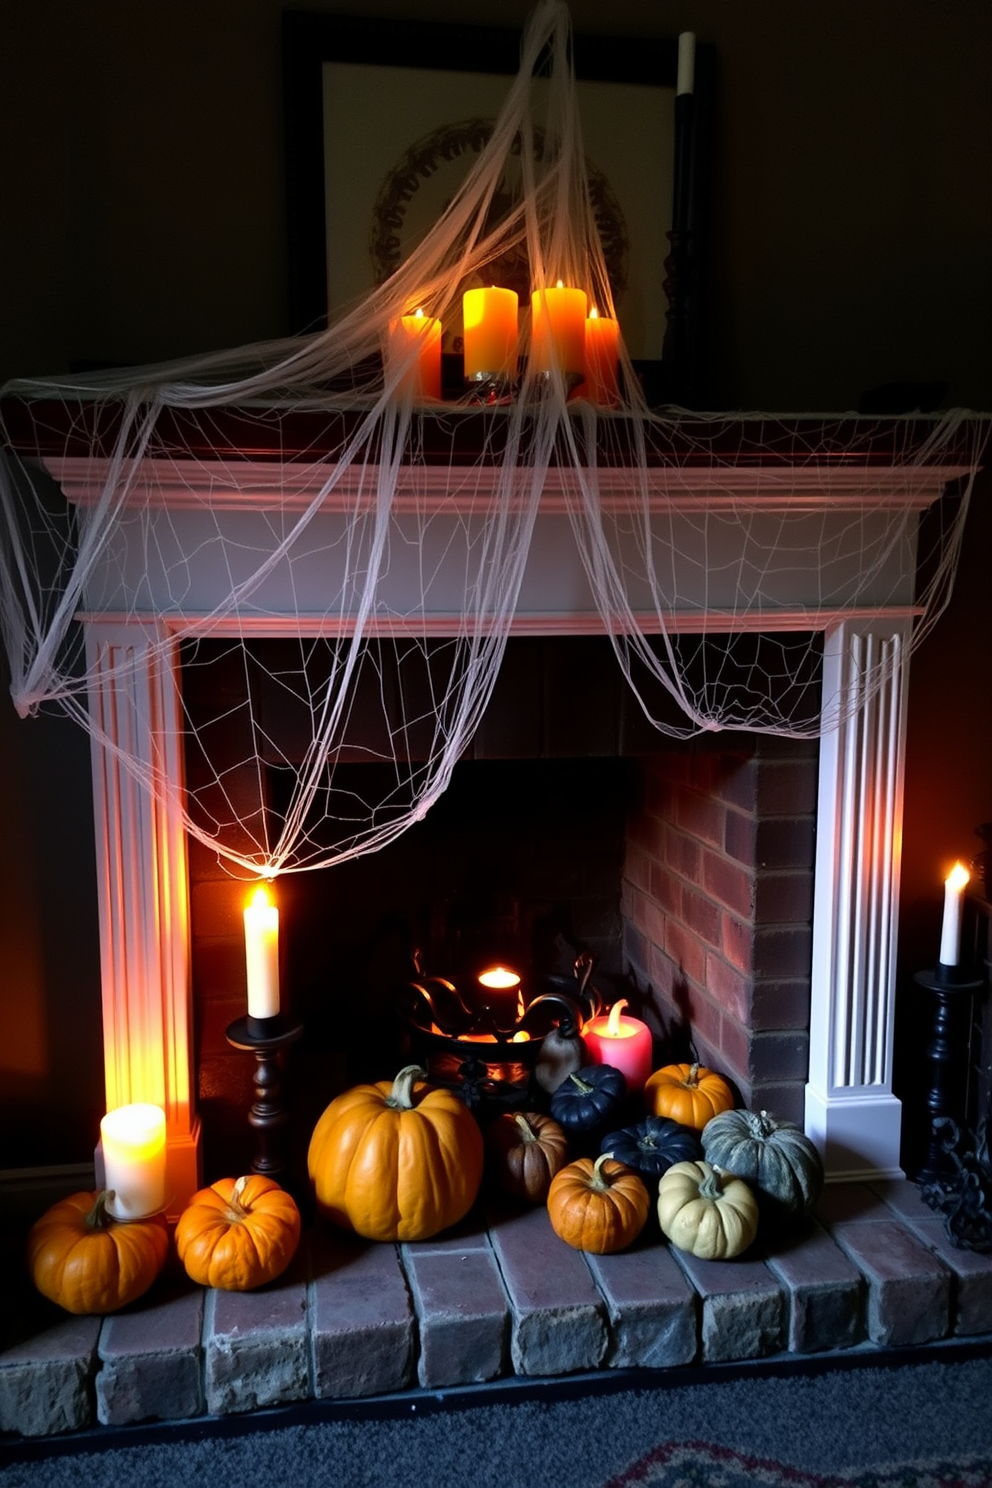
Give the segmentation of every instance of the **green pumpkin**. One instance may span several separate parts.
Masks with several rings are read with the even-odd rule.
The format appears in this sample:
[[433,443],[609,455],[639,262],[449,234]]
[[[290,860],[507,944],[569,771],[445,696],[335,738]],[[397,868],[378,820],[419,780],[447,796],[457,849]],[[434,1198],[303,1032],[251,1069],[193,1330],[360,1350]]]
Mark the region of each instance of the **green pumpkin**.
[[616,1120],[623,1110],[627,1097],[627,1083],[624,1074],[616,1068],[606,1064],[584,1067],[569,1074],[553,1094],[550,1101],[550,1114],[568,1133],[588,1134]]
[[765,1111],[735,1110],[714,1115],[702,1131],[702,1146],[706,1161],[716,1168],[748,1182],[757,1192],[765,1209],[782,1217],[799,1218],[809,1213],[820,1194],[824,1179],[823,1162],[817,1149],[796,1123],[778,1119]]
[[600,1144],[601,1152],[611,1154],[616,1160],[635,1170],[648,1179],[660,1177],[674,1162],[695,1161],[702,1155],[698,1133],[666,1117],[649,1116],[635,1124],[613,1132],[603,1138]]

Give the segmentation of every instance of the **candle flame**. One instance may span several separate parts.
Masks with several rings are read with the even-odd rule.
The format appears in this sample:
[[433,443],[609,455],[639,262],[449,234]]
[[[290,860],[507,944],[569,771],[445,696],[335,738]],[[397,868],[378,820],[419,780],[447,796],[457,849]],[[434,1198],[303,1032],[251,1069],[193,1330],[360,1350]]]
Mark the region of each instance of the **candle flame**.
[[271,897],[265,887],[260,885],[255,890],[251,897],[249,903],[252,908],[263,909],[270,908],[272,905]]
[[598,310],[595,306],[590,309],[589,319],[598,319]]
[[609,1037],[621,1037],[620,1022],[622,1011],[628,1004],[627,999],[620,999],[611,1007],[607,1023],[606,1032]]
[[559,278],[557,282],[557,288],[560,289],[564,288],[562,278]]
[[414,317],[418,319],[424,319],[424,311],[422,307],[418,307],[414,313]]
[[945,882],[955,890],[963,889],[965,885],[969,882],[970,876],[969,872],[962,863],[957,862],[954,866]]

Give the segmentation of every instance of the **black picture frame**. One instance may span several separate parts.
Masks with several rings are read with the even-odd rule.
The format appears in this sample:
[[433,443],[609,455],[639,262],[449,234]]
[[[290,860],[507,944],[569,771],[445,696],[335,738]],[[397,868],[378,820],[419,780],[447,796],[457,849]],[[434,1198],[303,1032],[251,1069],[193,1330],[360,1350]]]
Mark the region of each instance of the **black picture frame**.
[[[515,28],[376,18],[288,10],[283,13],[283,46],[290,334],[322,329],[327,323],[327,227],[324,161],[324,63],[330,62],[414,68],[427,56],[434,70],[514,75],[519,67],[521,32]],[[657,267],[668,300],[662,354],[635,362],[650,403],[677,401],[691,407],[704,382],[701,350],[705,285],[707,193],[714,72],[713,47],[697,42],[693,94],[675,97],[678,60],[678,39],[618,37],[578,33],[572,37],[576,79],[661,87],[672,90],[674,113],[673,199],[669,250]]]

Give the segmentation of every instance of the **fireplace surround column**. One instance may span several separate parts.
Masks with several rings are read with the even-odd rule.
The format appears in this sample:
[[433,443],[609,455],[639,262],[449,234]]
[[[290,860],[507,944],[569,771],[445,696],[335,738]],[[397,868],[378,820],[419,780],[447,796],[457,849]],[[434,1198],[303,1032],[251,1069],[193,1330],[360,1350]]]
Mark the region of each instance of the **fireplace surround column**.
[[[895,966],[906,719],[909,623],[882,619],[876,622],[844,621],[828,629],[824,637],[823,705],[827,722],[833,709],[839,710],[839,723],[825,732],[821,741],[813,930],[809,1083],[806,1094],[806,1130],[824,1154],[828,1175],[833,1179],[903,1176],[900,1164],[901,1104],[892,1091]],[[880,672],[883,681],[868,686]]]
[[[105,1074],[107,1109],[139,1100],[162,1106],[166,1114],[169,1211],[177,1213],[199,1185],[199,1119],[195,1112],[189,947],[189,909],[185,836],[181,823],[121,763],[113,748],[103,748],[97,739],[92,750],[100,936]],[[90,691],[90,709],[99,732],[181,789],[184,773],[180,720],[178,646],[159,625],[91,622],[87,627],[88,661],[95,678]]]

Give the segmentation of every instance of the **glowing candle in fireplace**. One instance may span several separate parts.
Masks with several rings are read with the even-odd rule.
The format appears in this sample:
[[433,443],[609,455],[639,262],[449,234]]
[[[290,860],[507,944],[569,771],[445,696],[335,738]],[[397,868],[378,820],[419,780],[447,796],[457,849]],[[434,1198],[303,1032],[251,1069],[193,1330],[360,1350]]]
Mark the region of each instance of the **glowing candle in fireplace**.
[[583,1026],[582,1035],[590,1064],[613,1066],[623,1072],[630,1090],[640,1091],[653,1071],[653,1042],[650,1029],[644,1022],[636,1018],[622,1015],[628,1000],[620,998],[611,1008],[608,1016],[596,1016]]
[[963,909],[963,895],[970,876],[966,868],[958,861],[945,881],[945,899],[939,959],[940,963],[947,966],[956,966],[959,960]]
[[506,966],[497,965],[484,970],[478,977],[483,1002],[489,1009],[501,1029],[515,1024],[520,1013],[521,977]]
[[101,1142],[104,1171],[104,1187],[113,1193],[107,1204],[108,1211],[117,1219],[132,1220],[155,1214],[164,1209],[166,1201],[165,1184],[166,1177],[165,1114],[161,1107],[145,1103],[137,1103],[115,1108],[101,1119]]
[[259,1020],[276,1016],[280,1009],[279,963],[279,912],[264,887],[259,886],[244,911],[248,1004],[248,1015]]

